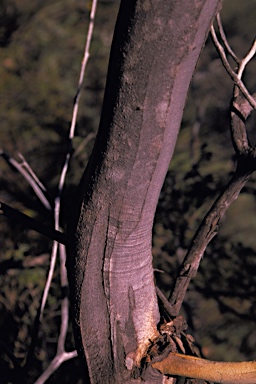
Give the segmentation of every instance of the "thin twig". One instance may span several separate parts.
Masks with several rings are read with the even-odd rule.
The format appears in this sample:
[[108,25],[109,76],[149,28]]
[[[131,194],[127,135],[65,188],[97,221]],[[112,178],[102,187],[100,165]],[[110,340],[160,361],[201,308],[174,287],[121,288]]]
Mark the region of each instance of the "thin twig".
[[42,184],[41,181],[39,184],[36,180],[31,174],[31,167],[29,173],[27,169],[23,167],[23,164],[21,164],[2,150],[0,150],[0,155],[4,158],[6,162],[17,170],[25,179],[34,191],[37,196],[41,202],[45,207],[47,209],[51,211],[53,209],[52,208],[44,192],[45,192],[45,187],[41,188]]
[[222,40],[228,52],[236,62],[238,64],[239,64],[241,60],[238,58],[230,46],[226,37],[226,34],[225,34],[221,19],[220,14],[218,13],[216,18],[220,34]]
[[90,19],[87,36],[84,53],[81,68],[79,80],[77,89],[77,93],[75,99],[72,118],[70,133],[69,137],[71,140],[74,136],[75,126],[76,125],[79,102],[81,92],[81,88],[83,83],[84,75],[87,64],[90,54],[89,52],[91,43],[94,26],[96,9],[97,7],[97,0],[93,0],[91,8]]
[[[78,85],[77,92],[74,103],[72,119],[69,135],[69,144],[64,164],[61,173],[58,188],[58,194],[55,199],[54,210],[54,214],[55,230],[59,231],[60,227],[60,222],[59,218],[60,214],[61,200],[62,193],[71,157],[72,149],[72,142],[74,135],[81,91],[85,71],[89,56],[89,51],[93,32],[95,15],[97,4],[97,0],[93,0],[92,5],[86,43],[81,68]],[[69,317],[68,308],[68,298],[66,293],[62,299],[61,310],[61,326],[59,335],[56,355],[48,367],[37,380],[35,384],[43,384],[63,362],[76,356],[78,352],[74,351],[69,353],[65,352],[65,341],[67,333]],[[42,318],[44,309],[49,290],[52,280],[55,267],[58,247],[58,243],[54,242],[53,246],[49,271],[42,301],[40,315],[40,321]],[[65,291],[68,285],[67,274],[65,266],[66,260],[66,252],[63,246],[59,247],[60,257],[60,266],[61,288]]]
[[[73,139],[76,122],[79,103],[79,99],[85,71],[86,65],[88,61],[89,55],[89,51],[94,23],[95,12],[96,10],[97,0],[93,0],[92,7],[90,16],[90,20],[87,37],[85,49],[79,78],[77,95],[76,96],[73,111],[72,121],[69,134],[69,138],[70,142]],[[54,219],[55,225],[55,229],[59,230],[60,225],[59,224],[60,206],[61,198],[62,193],[71,156],[71,150],[69,149],[66,156],[65,162],[63,166],[59,182],[58,189],[58,194],[55,200]],[[56,262],[56,256],[58,244],[53,243],[53,250],[51,258],[51,264],[48,276],[46,287],[47,295],[48,295],[49,286],[51,283]],[[43,310],[45,302],[45,298],[42,303],[41,309]]]
[[84,150],[84,149],[91,140],[95,139],[95,134],[96,133],[92,132],[88,134],[84,139],[78,146],[75,150],[73,154],[73,158],[77,157],[82,150]]
[[67,239],[64,233],[61,232],[50,228],[49,226],[46,226],[42,224],[38,221],[28,216],[4,203],[0,202],[0,215],[2,214],[3,215],[12,221],[20,224],[25,228],[31,229],[53,240],[55,240],[63,244],[67,244]]
[[157,296],[161,303],[164,309],[171,318],[173,314],[173,307],[165,296],[160,289],[157,286],[155,287]]
[[66,248],[62,245],[61,244],[59,248],[60,260],[60,271],[61,289],[62,293],[61,310],[61,323],[59,336],[58,338],[57,355],[59,355],[64,352],[65,352],[65,342],[68,329],[69,312],[68,289],[68,284],[66,268]]
[[41,322],[47,299],[52,281],[53,278],[56,261],[58,248],[58,242],[54,241],[53,244],[50,260],[50,265],[44,290],[43,293],[40,309],[39,323],[40,322]]
[[56,355],[54,359],[52,360],[50,364],[47,368],[40,376],[35,382],[34,384],[44,384],[49,377],[59,368],[62,363],[73,358],[77,356],[77,351],[74,351],[70,352],[64,352],[60,355]]
[[255,110],[256,108],[256,102],[252,96],[251,96],[246,87],[238,75],[231,67],[227,59],[225,51],[218,39],[213,24],[211,27],[211,35],[216,48],[219,53],[221,59],[224,66],[224,67],[230,76],[231,78],[251,105]]
[[46,188],[39,179],[30,166],[23,155],[19,152],[18,151],[18,155],[22,161],[22,163],[20,165],[26,169],[33,178],[38,185],[41,189],[41,190],[46,191]]
[[237,74],[240,79],[241,79],[245,68],[248,63],[254,56],[256,52],[256,39],[255,39],[249,51],[246,56],[242,59],[240,65],[239,64],[239,69]]

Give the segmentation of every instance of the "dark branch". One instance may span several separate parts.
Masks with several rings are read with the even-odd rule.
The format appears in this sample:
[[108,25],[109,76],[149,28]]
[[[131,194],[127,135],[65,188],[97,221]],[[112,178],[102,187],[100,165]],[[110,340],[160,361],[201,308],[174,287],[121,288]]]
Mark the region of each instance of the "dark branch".
[[159,300],[160,301],[163,308],[166,313],[171,317],[175,316],[175,312],[173,311],[173,307],[169,302],[165,296],[160,289],[156,286],[156,293]]
[[242,96],[234,97],[231,112],[231,118],[232,122],[231,133],[233,144],[237,157],[237,168],[232,178],[224,190],[219,196],[201,223],[192,241],[192,244],[182,264],[171,294],[168,300],[172,306],[172,313],[176,316],[178,315],[189,284],[192,277],[196,275],[201,260],[207,246],[212,239],[218,232],[218,226],[221,219],[229,207],[236,199],[252,173],[256,170],[256,153],[255,148],[251,147],[247,139],[247,135],[245,122],[250,113],[252,108],[248,101]]
[[62,244],[67,245],[67,239],[66,235],[60,232],[50,228],[42,224],[17,210],[12,208],[4,203],[0,202],[0,213],[12,221],[16,222],[20,224],[25,228],[27,228],[35,231],[45,236]]

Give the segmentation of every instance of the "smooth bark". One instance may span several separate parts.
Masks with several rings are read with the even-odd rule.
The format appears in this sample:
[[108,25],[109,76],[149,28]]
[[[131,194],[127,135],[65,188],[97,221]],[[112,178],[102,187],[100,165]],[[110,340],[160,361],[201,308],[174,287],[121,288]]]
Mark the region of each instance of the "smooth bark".
[[219,362],[207,360],[190,356],[173,353],[170,353],[167,358],[166,358],[160,362],[153,363],[154,368],[165,374],[200,379],[222,384],[254,384],[256,379],[256,361],[244,362]]
[[[123,0],[121,4],[113,40],[106,88],[99,130],[89,164],[81,182],[72,225],[70,229],[71,243],[68,267],[75,334],[80,355],[86,359],[91,383],[134,383],[139,381],[131,377],[132,368],[138,366],[150,343],[158,334],[159,313],[154,283],[151,249],[151,236],[153,219],[159,195],[174,149],[189,85],[195,66],[213,19],[220,4],[219,0],[148,1]],[[163,383],[163,377],[159,373],[159,379],[154,378],[156,383]]]

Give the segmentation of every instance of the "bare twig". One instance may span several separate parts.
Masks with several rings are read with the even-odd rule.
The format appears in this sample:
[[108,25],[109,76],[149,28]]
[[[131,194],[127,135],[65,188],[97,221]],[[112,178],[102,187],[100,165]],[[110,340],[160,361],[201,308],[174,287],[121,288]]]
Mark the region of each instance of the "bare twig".
[[53,278],[56,261],[58,248],[58,242],[54,241],[53,244],[52,251],[50,259],[50,265],[49,269],[45,286],[42,298],[40,310],[39,322],[41,322],[47,299],[52,281]]
[[34,191],[37,196],[41,202],[45,207],[47,209],[51,211],[53,209],[52,208],[44,192],[45,192],[45,188],[42,184],[38,179],[37,177],[34,177],[34,173],[27,163],[26,162],[26,167],[24,167],[22,162],[21,164],[2,150],[0,150],[0,155],[4,158],[6,162],[17,170],[25,179]]
[[[61,197],[72,152],[72,142],[74,135],[80,96],[85,70],[89,57],[89,50],[91,42],[97,3],[97,0],[93,0],[91,9],[89,26],[79,79],[77,92],[74,103],[72,119],[69,135],[69,147],[67,151],[66,158],[61,173],[58,188],[58,194],[55,199],[54,219],[55,225],[55,230],[59,231],[60,225],[59,215],[60,216]],[[60,267],[61,287],[65,294],[62,299],[61,310],[61,326],[59,335],[56,355],[48,367],[37,380],[35,384],[43,384],[56,369],[65,361],[76,356],[77,352],[75,351],[67,353],[65,350],[65,341],[67,333],[69,317],[68,306],[68,300],[67,291],[68,285],[67,274],[65,266],[66,260],[66,251],[63,245],[59,247],[60,259]],[[52,251],[50,267],[49,270],[46,284],[42,300],[39,320],[41,320],[52,280],[55,267],[58,247],[58,243],[54,242]]]
[[78,110],[80,97],[82,84],[83,84],[84,75],[87,63],[90,55],[89,51],[94,27],[95,16],[97,5],[97,0],[93,0],[92,3],[90,15],[90,19],[87,36],[84,53],[81,68],[79,80],[77,89],[77,93],[75,99],[72,118],[70,133],[69,137],[70,139],[74,137],[75,125],[76,125],[77,117]]
[[66,248],[62,245],[61,244],[59,248],[60,258],[60,271],[61,289],[62,293],[61,312],[61,320],[62,318],[59,337],[58,339],[57,354],[58,356],[64,352],[65,352],[65,343],[68,327],[69,312],[68,289],[68,284],[66,268],[65,264],[66,262]]
[[[79,102],[79,98],[83,81],[85,69],[89,56],[89,51],[94,23],[95,12],[96,10],[97,0],[93,0],[92,7],[90,17],[90,21],[89,26],[85,49],[80,74],[78,85],[78,89],[75,101],[73,112],[72,121],[69,134],[69,139],[72,140],[74,136],[74,133],[77,115]],[[64,165],[61,174],[58,187],[58,194],[55,200],[54,218],[55,224],[55,229],[59,232],[59,225],[60,205],[61,197],[69,164],[70,159],[71,155],[70,149],[67,153]],[[51,259],[51,264],[48,276],[48,278],[45,290],[46,292],[45,297],[42,302],[41,313],[41,317],[44,308],[45,302],[45,298],[47,297],[50,284],[51,284],[53,273],[55,267],[58,244],[55,242],[53,245],[53,249]]]
[[156,286],[156,292],[157,296],[161,303],[164,309],[170,317],[173,315],[173,307],[169,302],[165,296],[160,289]]
[[[241,190],[251,175],[256,169],[256,149],[250,146],[247,138],[247,134],[245,122],[252,110],[256,105],[256,94],[251,96],[241,81],[242,75],[246,66],[255,54],[256,50],[256,44],[255,40],[246,56],[240,61],[237,75],[232,69],[229,64],[224,50],[217,38],[213,27],[211,28],[212,36],[224,64],[227,70],[235,82],[233,99],[233,103],[231,111],[231,133],[233,146],[237,156],[237,169],[227,186],[217,199],[201,223],[192,241],[192,244],[183,262],[176,280],[173,290],[170,295],[169,300],[172,306],[171,314],[176,317],[180,310],[186,292],[191,279],[196,275],[200,262],[207,246],[212,239],[218,232],[218,226],[221,219],[229,207],[238,196]],[[244,96],[239,94],[240,89]]]
[[68,321],[69,317],[68,310],[69,306],[68,297],[68,284],[65,264],[66,258],[66,250],[64,246],[60,244],[59,252],[60,250],[60,272],[62,293],[61,314],[61,322],[60,331],[58,339],[57,352],[55,357],[47,368],[36,381],[35,384],[43,384],[58,368],[62,363],[77,356],[77,351],[75,350],[71,352],[65,352],[65,343],[68,327]]
[[[219,54],[225,69],[227,71],[231,78],[251,105],[255,110],[256,108],[256,102],[252,96],[251,96],[246,87],[242,81],[240,76],[232,69],[227,59],[225,51],[218,39],[213,24],[211,27],[211,35],[216,48]],[[251,49],[248,54],[249,54],[252,49],[252,48],[254,48],[255,41]]]
[[41,190],[46,191],[46,189],[45,187],[34,172],[26,160],[24,156],[20,153],[18,153],[18,155],[22,161],[21,166],[26,169],[33,178],[38,185],[41,189]]
[[223,42],[225,47],[230,55],[231,55],[236,62],[238,64],[239,64],[241,60],[238,58],[230,46],[226,37],[226,34],[225,34],[221,19],[219,12],[216,17],[217,22],[221,38]]
[[73,154],[73,158],[78,156],[81,151],[86,147],[89,142],[95,138],[95,133],[93,132],[91,133],[89,133],[85,138],[78,146],[74,152]]
[[53,240],[55,240],[63,244],[67,244],[67,239],[64,233],[61,232],[50,228],[49,226],[46,226],[42,224],[38,221],[9,206],[7,204],[0,202],[0,215],[2,214],[3,215],[12,221],[20,224],[25,228],[31,229]]
[[62,354],[58,355],[57,354],[53,360],[52,360],[50,364],[47,368],[35,382],[34,384],[44,384],[49,377],[59,368],[62,363],[73,358],[77,356],[77,351],[74,351],[70,352],[63,352]]
[[238,74],[239,79],[241,79],[245,68],[246,66],[249,62],[254,56],[256,52],[256,38],[253,42],[251,47],[246,56],[241,60],[238,71],[237,76]]

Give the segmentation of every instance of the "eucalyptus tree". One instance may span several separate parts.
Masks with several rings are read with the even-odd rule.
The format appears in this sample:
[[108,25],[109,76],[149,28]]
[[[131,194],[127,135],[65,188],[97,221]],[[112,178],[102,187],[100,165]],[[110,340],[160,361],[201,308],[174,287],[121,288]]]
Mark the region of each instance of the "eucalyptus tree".
[[[145,359],[150,345],[158,340],[159,309],[153,273],[151,247],[152,226],[158,197],[174,150],[189,86],[197,61],[209,31],[213,19],[220,7],[220,0],[149,1],[133,0],[121,2],[113,39],[99,130],[91,157],[80,184],[78,197],[76,197],[72,224],[69,229],[70,243],[70,253],[68,268],[75,333],[78,349],[86,362],[91,383],[120,383],[139,382],[141,362]],[[163,376],[159,373],[156,382],[163,383]]]

